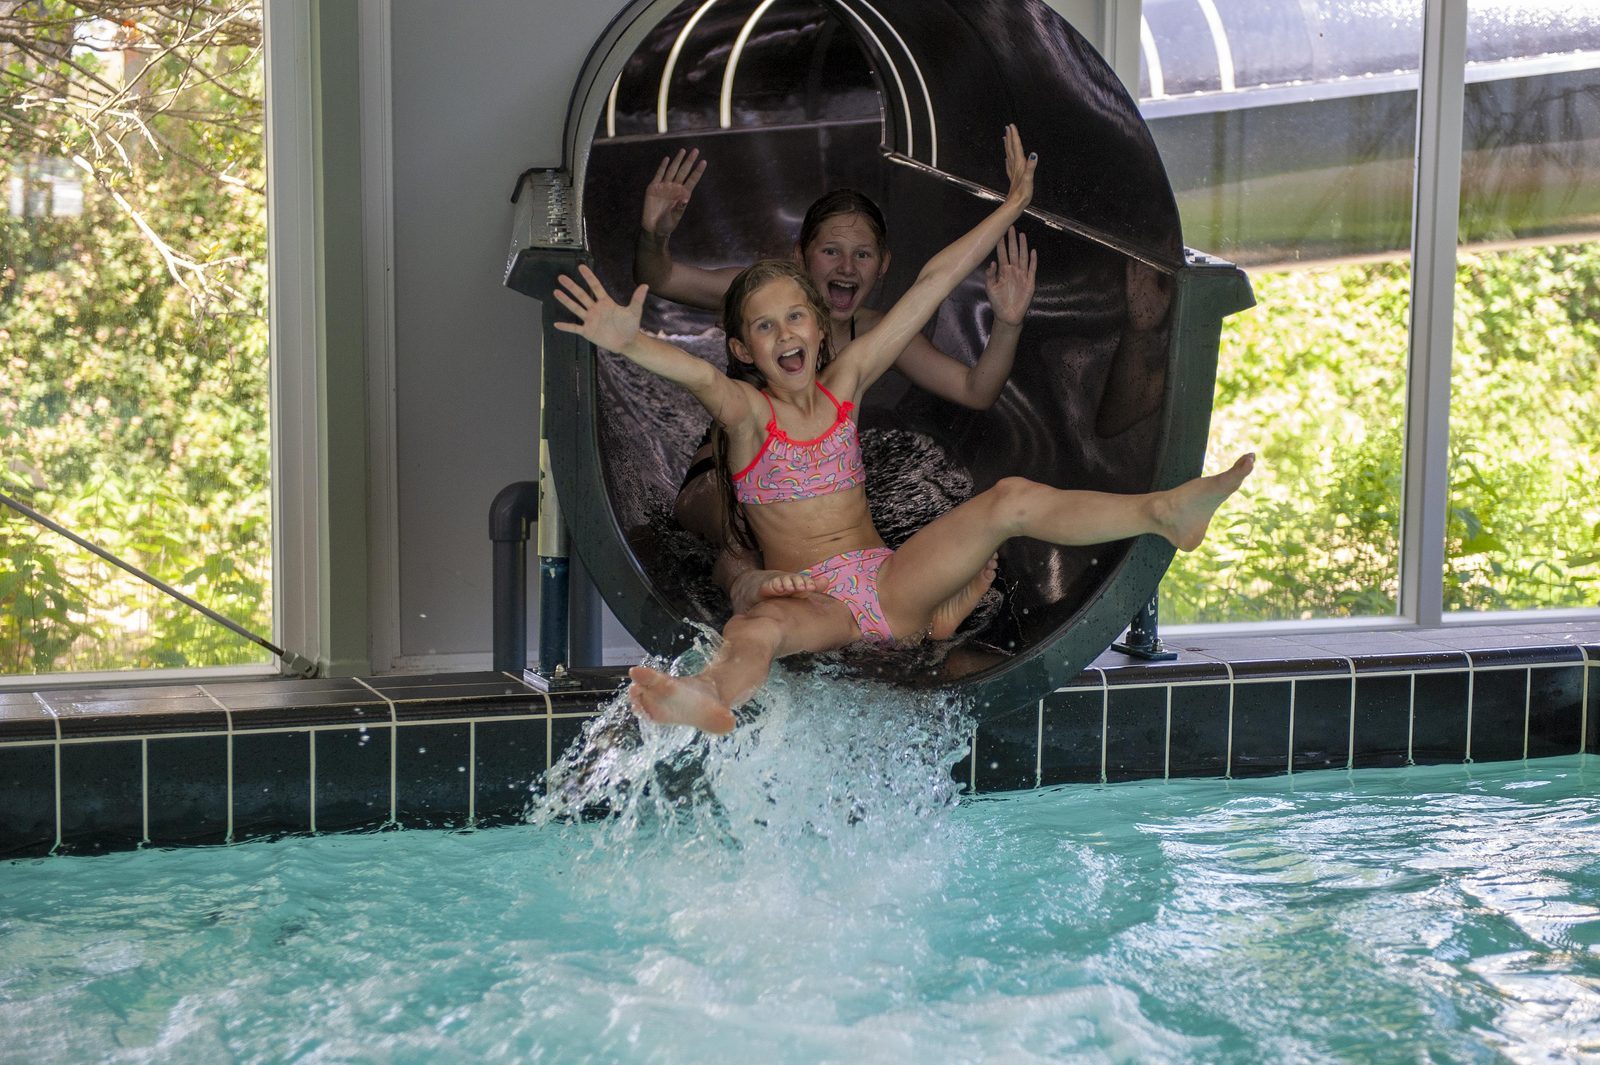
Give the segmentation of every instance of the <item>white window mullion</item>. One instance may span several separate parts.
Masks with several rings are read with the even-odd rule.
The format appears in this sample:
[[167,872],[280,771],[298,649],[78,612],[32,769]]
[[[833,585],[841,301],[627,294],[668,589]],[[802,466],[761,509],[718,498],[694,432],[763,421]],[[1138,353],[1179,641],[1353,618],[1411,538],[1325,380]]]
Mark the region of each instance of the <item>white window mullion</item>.
[[1448,498],[1449,410],[1453,337],[1452,322],[1460,190],[1467,0],[1425,0],[1412,232],[1412,292],[1407,393],[1401,552],[1400,614],[1419,625],[1439,625],[1443,607],[1443,570]]
[[392,128],[393,124],[390,0],[362,0],[359,8],[360,50],[364,260],[366,272],[366,363],[368,375],[369,548],[370,660],[375,672],[390,672],[401,653],[400,620],[399,507],[393,266],[394,253]]
[[272,374],[271,403],[274,629],[278,642],[289,651],[326,664],[322,595],[326,550],[320,537],[322,504],[320,390],[321,340],[317,313],[319,258],[317,254],[314,149],[312,10],[309,0],[264,0],[265,74],[265,136],[267,157],[269,328]]

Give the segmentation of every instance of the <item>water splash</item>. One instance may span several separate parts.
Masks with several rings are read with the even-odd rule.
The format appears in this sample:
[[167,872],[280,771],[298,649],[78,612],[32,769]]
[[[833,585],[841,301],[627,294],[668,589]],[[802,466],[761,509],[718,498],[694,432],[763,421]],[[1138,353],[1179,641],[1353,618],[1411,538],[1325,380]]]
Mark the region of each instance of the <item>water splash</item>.
[[[801,673],[779,665],[755,699],[739,712],[740,726],[722,738],[637,719],[619,692],[544,776],[544,794],[529,804],[528,821],[539,824],[604,816],[607,824],[596,834],[596,847],[630,853],[645,846],[702,840],[727,848],[794,844],[799,839],[848,839],[925,832],[927,818],[954,805],[959,789],[950,770],[967,752],[974,724],[955,700],[943,693],[905,690],[839,675],[838,668],[823,664]],[[701,670],[715,638],[708,635],[675,661],[650,663],[679,676]]]

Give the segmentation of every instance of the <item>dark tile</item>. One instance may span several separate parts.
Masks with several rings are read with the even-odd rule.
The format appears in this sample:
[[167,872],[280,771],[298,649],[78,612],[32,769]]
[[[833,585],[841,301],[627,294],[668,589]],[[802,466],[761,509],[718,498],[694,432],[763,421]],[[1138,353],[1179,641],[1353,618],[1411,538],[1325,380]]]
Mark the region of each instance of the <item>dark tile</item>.
[[189,844],[218,844],[228,841],[228,738],[224,736],[151,739],[146,747],[148,842],[162,846]]
[[1477,670],[1472,675],[1468,756],[1474,761],[1490,762],[1524,758],[1524,739],[1527,722],[1528,668]]
[[1167,714],[1167,686],[1109,690],[1106,736],[1106,780],[1113,781],[1163,777],[1166,768]]
[[1576,646],[1535,641],[1513,647],[1491,647],[1466,651],[1472,664],[1476,668],[1525,665],[1561,662],[1581,663],[1583,656],[1581,650]]
[[[1039,781],[1041,785],[1102,780],[1103,754],[1103,729],[1106,717],[1106,693],[1099,688],[1051,692],[1043,701],[1042,737],[1039,747],[1040,770]],[[982,780],[983,765],[980,760],[979,773]]]
[[31,692],[10,693],[0,693],[0,742],[34,740],[53,740],[56,736],[56,719]]
[[[548,689],[553,699],[562,696],[586,695],[591,703],[599,703],[605,701],[627,683],[627,666],[576,667],[566,674],[566,683],[556,685]],[[538,690],[547,690],[543,679],[531,671],[524,675],[528,684]]]
[[[975,791],[983,794],[1034,788],[1038,779],[1038,761],[1039,711],[1036,702],[1010,713],[988,718],[978,728],[975,743]],[[1095,778],[1098,779],[1098,757]]]
[[975,734],[969,738],[968,746],[965,754],[952,766],[951,777],[959,786],[961,790],[971,793],[977,793],[974,781],[975,771],[974,750]]
[[556,714],[585,713],[594,713],[607,704],[620,693],[622,685],[615,688],[600,692],[590,691],[557,691],[549,694],[549,711]]
[[238,839],[311,831],[311,736],[309,732],[243,733],[234,736],[234,837]]
[[212,700],[201,694],[185,694],[157,689],[134,689],[144,697],[101,698],[97,692],[92,698],[79,691],[72,692],[69,697],[61,693],[46,693],[47,701],[59,720],[62,739],[163,734],[173,732],[227,732],[227,716]]
[[38,691],[38,696],[55,709],[64,706],[85,706],[96,703],[115,704],[173,699],[180,702],[203,697],[198,687],[191,683],[175,684],[167,683],[143,686],[127,685],[112,687],[54,688]]
[[387,725],[379,727],[325,730],[314,733],[315,767],[314,813],[316,831],[330,831],[381,827],[390,819],[391,729]]
[[48,853],[55,844],[55,747],[41,744],[26,746],[0,746],[0,858],[39,856]]
[[361,678],[371,687],[397,700],[401,697],[396,692],[419,689],[439,689],[463,687],[486,687],[492,690],[526,693],[535,690],[523,680],[508,673],[486,670],[455,673],[397,674]]
[[1532,668],[1529,714],[1528,743],[1528,757],[1536,758],[1579,753],[1582,747],[1583,682],[1584,666]]
[[578,716],[553,717],[551,721],[549,752],[550,765],[560,759],[579,738],[585,725],[596,715],[592,713]]
[[1585,711],[1587,724],[1585,730],[1587,751],[1591,753],[1600,753],[1600,664],[1600,646],[1586,646],[1585,651],[1588,662],[1585,669],[1585,686],[1587,707]]
[[1285,677],[1302,674],[1349,672],[1350,666],[1343,657],[1325,652],[1288,637],[1236,637],[1218,639],[1194,646],[1193,650],[1230,665],[1234,678],[1261,677]]
[[1375,673],[1409,672],[1440,669],[1462,669],[1468,665],[1467,653],[1439,648],[1402,653],[1362,654],[1349,656],[1356,674]]
[[1459,653],[1452,652],[1404,631],[1368,631],[1364,632],[1331,632],[1292,637],[1295,641],[1324,654],[1350,659],[1358,670],[1396,670],[1450,662],[1453,656],[1456,665],[1466,664]]
[[1555,653],[1558,648],[1569,645],[1565,641],[1556,639],[1547,633],[1536,632],[1514,627],[1496,627],[1492,626],[1459,628],[1452,626],[1420,633],[1418,637],[1440,646],[1472,652],[1475,656],[1481,653],[1497,653],[1522,656],[1521,661],[1535,660],[1542,653]]
[[1352,678],[1348,677],[1302,679],[1296,682],[1294,728],[1292,751],[1293,765],[1296,770],[1306,770],[1343,767],[1349,764]]
[[1226,684],[1176,685],[1172,689],[1171,726],[1168,773],[1173,777],[1224,776],[1227,771],[1230,685]]
[[200,687],[230,709],[246,704],[259,706],[272,702],[282,705],[294,705],[296,701],[334,695],[371,697],[372,693],[353,678],[311,678],[270,677],[254,680],[241,680],[208,682]]
[[391,723],[390,707],[371,692],[361,689],[343,688],[323,691],[290,692],[235,695],[228,703],[235,731],[248,731],[260,729],[304,728],[322,725],[338,725],[386,727]]
[[548,736],[546,718],[529,720],[481,721],[476,723],[475,812],[479,824],[488,824],[520,821],[537,784],[547,765]]
[[544,695],[526,692],[521,694],[479,695],[455,699],[447,698],[438,700],[395,702],[395,713],[399,722],[461,720],[500,716],[546,715],[548,703]]
[[74,854],[135,847],[143,840],[143,775],[141,741],[121,740],[61,745],[61,850]]
[[1468,674],[1464,671],[1416,672],[1412,724],[1412,759],[1417,764],[1460,763],[1466,757]]
[[1290,701],[1292,685],[1289,681],[1235,683],[1233,694],[1230,776],[1241,777],[1281,774],[1287,771],[1290,745]]
[[1114,651],[1103,652],[1092,664],[1104,673],[1107,685],[1112,687],[1133,684],[1167,684],[1188,681],[1227,679],[1227,667],[1210,657],[1185,649],[1169,646],[1168,650],[1178,655],[1175,659],[1160,661],[1146,661]]
[[469,807],[469,724],[462,722],[449,724],[401,726],[397,732],[396,793],[396,817],[400,824],[409,827],[455,827],[467,824]]
[[1372,675],[1358,674],[1355,680],[1356,697],[1354,743],[1351,764],[1357,767],[1399,766],[1408,763],[1409,751],[1412,675],[1408,673]]

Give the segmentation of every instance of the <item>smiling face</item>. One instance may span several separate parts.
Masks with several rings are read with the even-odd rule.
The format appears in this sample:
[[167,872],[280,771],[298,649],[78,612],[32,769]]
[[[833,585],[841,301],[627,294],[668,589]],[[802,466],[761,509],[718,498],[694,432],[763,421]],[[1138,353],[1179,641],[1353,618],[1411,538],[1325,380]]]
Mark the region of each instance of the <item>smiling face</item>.
[[818,355],[822,346],[822,324],[811,299],[797,281],[787,277],[777,277],[756,287],[743,301],[737,336],[730,336],[730,350],[734,357],[753,366],[765,377],[768,389],[791,390],[809,388],[816,374]]
[[838,321],[847,321],[861,305],[888,267],[889,255],[882,245],[879,234],[862,214],[851,212],[826,218],[815,227],[815,232],[800,251],[803,266],[826,300],[831,317]]

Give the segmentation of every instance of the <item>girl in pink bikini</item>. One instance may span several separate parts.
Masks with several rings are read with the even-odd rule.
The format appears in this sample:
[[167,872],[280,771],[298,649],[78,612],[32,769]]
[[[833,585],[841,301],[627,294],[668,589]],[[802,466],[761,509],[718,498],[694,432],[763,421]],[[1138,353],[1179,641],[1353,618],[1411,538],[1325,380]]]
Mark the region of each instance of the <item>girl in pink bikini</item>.
[[804,272],[792,263],[766,260],[741,273],[727,291],[724,322],[731,357],[759,371],[761,389],[718,372],[714,366],[638,330],[647,287],[639,285],[626,307],[611,300],[592,271],[580,266],[582,282],[563,276],[555,296],[579,321],[555,323],[691,391],[719,426],[722,459],[747,532],[772,570],[757,601],[728,620],[721,645],[703,672],[678,678],[641,665],[631,670],[630,700],[639,713],[657,722],[688,725],[719,734],[735,727],[733,711],[763,685],[776,658],[795,653],[833,650],[863,639],[887,642],[919,639],[936,623],[936,614],[980,593],[992,577],[992,555],[1011,536],[1028,536],[1059,544],[1093,544],[1154,532],[1187,551],[1199,545],[1215,508],[1239,487],[1254,461],[1246,454],[1227,471],[1160,492],[1130,495],[1058,489],[1021,478],[1007,478],[931,522],[893,552],[884,545],[869,516],[853,411],[862,393],[878,378],[959,282],[975,268],[1031,201],[1036,158],[1024,155],[1015,127],[1007,127],[1004,144],[1010,192],[997,210],[929,261],[910,288],[871,331],[830,359],[827,305]]

